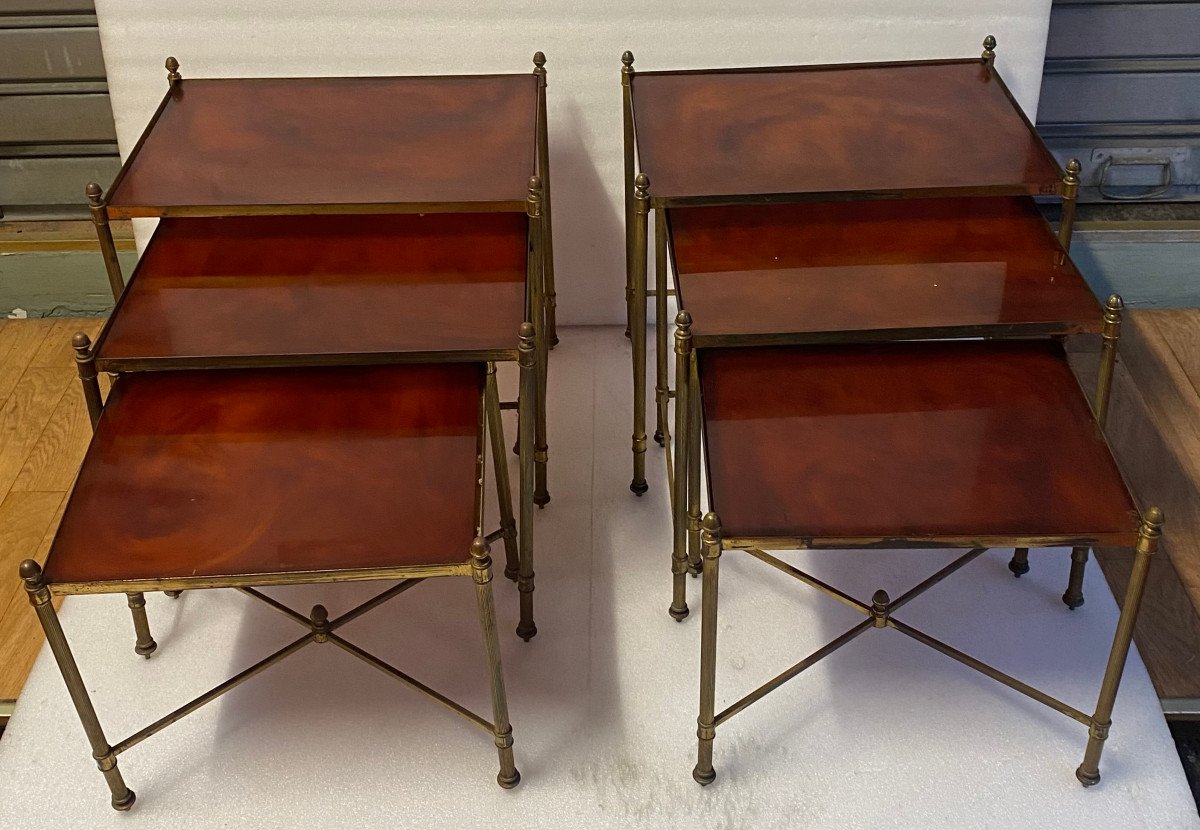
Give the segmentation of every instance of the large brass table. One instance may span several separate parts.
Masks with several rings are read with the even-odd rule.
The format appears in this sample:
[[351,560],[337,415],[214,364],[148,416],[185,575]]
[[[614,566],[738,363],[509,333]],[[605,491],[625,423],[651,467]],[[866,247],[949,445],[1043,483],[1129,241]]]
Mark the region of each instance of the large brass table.
[[[905,343],[712,349],[699,351],[697,370],[710,511],[703,518],[703,601],[696,781],[712,783],[715,728],[870,629],[892,628],[1087,726],[1090,737],[1076,777],[1086,786],[1099,782],[1099,762],[1151,559],[1158,545],[1163,517],[1156,507],[1139,514],[1058,342],[1039,340]],[[1095,708],[1090,715],[905,623],[897,615],[901,608],[993,547],[1101,546],[1136,546],[1136,557]],[[725,551],[739,550],[859,611],[866,619],[719,712],[716,708],[715,685],[719,561]],[[896,598],[879,589],[869,600],[853,597],[767,551],[935,547],[968,549],[966,553]]]
[[[631,52],[622,57],[626,216],[627,314],[633,349],[633,493],[646,492],[646,300],[654,297],[657,421],[654,439],[663,445],[668,425],[669,384],[668,273],[672,261],[680,272],[680,256],[668,238],[666,212],[683,207],[823,202],[792,216],[791,230],[818,218],[790,253],[808,265],[854,265],[854,248],[869,248],[864,260],[886,261],[889,241],[902,238],[891,217],[871,213],[875,199],[1062,196],[1064,213],[1058,236],[1064,249],[1069,246],[1078,184],[1077,162],[1061,169],[1015,101],[995,66],[995,38],[987,37],[980,58],[825,65],[635,72]],[[904,336],[944,336],[957,328],[991,326],[990,336],[1002,336],[1007,321],[987,313],[973,313],[952,301],[934,327]],[[774,308],[778,294],[763,290],[759,309],[769,308],[775,333],[786,333],[790,325],[815,330],[810,317],[790,324],[782,319],[805,304],[800,298]],[[881,308],[888,319],[869,314],[859,327],[905,327],[902,312],[923,305],[929,290],[908,298],[894,296],[898,309]],[[979,240],[1011,255],[1018,242],[1002,240],[1004,219],[995,214]],[[648,219],[654,213],[655,286],[647,291]],[[862,283],[852,278],[836,300],[860,311],[862,300],[852,294]],[[1014,203],[1009,220],[1029,239],[1030,221]],[[858,338],[853,325],[835,320],[824,328],[841,332],[844,341]],[[758,243],[726,235],[722,243],[727,254]],[[910,271],[879,285],[881,291],[902,281],[911,288]],[[746,286],[745,293],[772,287],[758,278]],[[827,299],[838,275],[830,273],[823,282]],[[710,223],[739,213],[708,213]],[[936,247],[939,239],[925,238],[926,250]],[[961,259],[946,259],[941,274]],[[914,263],[912,254],[898,254],[902,262]],[[820,251],[804,257],[806,246]],[[988,281],[977,269],[973,279]],[[837,261],[820,263],[822,254]]]
[[[489,543],[501,537],[504,528],[489,530],[485,512],[485,446],[491,442],[502,516],[509,490],[494,370],[488,363],[145,372],[122,374],[115,382],[102,409],[93,409],[95,433],[44,566],[27,559],[19,569],[118,811],[129,809],[135,800],[117,765],[117,756],[310,643],[332,643],[451,709],[491,734],[499,751],[501,787],[517,785],[492,598]],[[306,630],[296,640],[114,745],[103,731],[50,599],[55,595],[127,593],[142,653],[154,651],[141,593],[148,590],[180,591],[231,587],[278,610]],[[474,579],[491,685],[492,719],[482,717],[340,636],[337,629],[428,578],[465,575]],[[262,587],[351,580],[401,580],[353,609],[331,620],[321,604],[302,614],[261,591]],[[522,383],[529,392],[535,382],[533,331],[526,323],[521,342]],[[438,632],[415,627],[395,633],[402,638],[435,638]],[[99,401],[92,377],[88,404]]]

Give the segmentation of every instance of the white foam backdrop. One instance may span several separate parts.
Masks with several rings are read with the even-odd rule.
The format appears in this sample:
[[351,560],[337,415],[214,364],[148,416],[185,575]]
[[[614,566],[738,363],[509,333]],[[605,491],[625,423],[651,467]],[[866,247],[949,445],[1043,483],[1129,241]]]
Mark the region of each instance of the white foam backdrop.
[[[496,0],[255,0],[195,0],[185,3],[95,0],[121,152],[131,149],[165,91],[164,59],[169,53],[180,60],[184,77],[367,75],[527,71],[534,50],[547,53],[559,320],[567,325],[623,322],[623,242],[619,55],[631,48],[641,69],[769,65],[968,56],[978,54],[983,36],[992,32],[999,40],[997,65],[1027,113],[1036,113],[1051,0],[844,0],[834,3],[800,0],[660,0],[656,2],[555,0],[500,2]],[[149,228],[138,228],[143,243]]]

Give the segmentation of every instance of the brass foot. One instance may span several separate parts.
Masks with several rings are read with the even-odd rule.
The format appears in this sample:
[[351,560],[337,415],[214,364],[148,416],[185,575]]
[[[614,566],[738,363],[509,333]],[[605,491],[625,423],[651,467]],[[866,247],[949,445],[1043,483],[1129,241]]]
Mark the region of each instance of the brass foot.
[[629,328],[627,327],[625,330],[624,334],[625,338],[630,339],[631,337],[631,333]]
[[1013,573],[1014,577],[1018,578],[1030,571],[1030,566],[1028,563],[1028,548],[1018,548],[1014,550],[1014,554],[1008,565],[1008,569]]
[[698,765],[694,769],[692,774],[695,781],[703,786],[713,783],[716,777],[715,769],[711,768],[702,771]]
[[173,599],[176,599],[180,597],[183,591],[164,591],[165,595]]
[[682,622],[690,613],[689,609],[686,604],[683,604],[682,608],[676,608],[674,605],[670,606],[668,612],[671,617],[678,622]]
[[533,500],[534,504],[540,508],[544,508],[544,506],[550,502],[550,496],[547,490],[534,491]]
[[150,640],[148,643],[135,645],[135,652],[148,660],[157,648],[157,644],[154,640]]
[[1076,777],[1084,787],[1090,787],[1099,783],[1100,777],[1098,770],[1094,771],[1086,771],[1082,765],[1076,769]]
[[525,642],[529,642],[537,633],[537,626],[531,622],[527,626],[524,624],[519,624],[516,630],[517,635]]
[[511,581],[516,582],[519,576],[519,570],[515,568],[510,569],[507,565],[504,570],[504,576]]
[[660,446],[665,446],[664,440],[664,436],[661,430],[656,430],[653,436],[653,440]]
[[1069,610],[1073,610],[1085,604],[1085,599],[1081,592],[1074,592],[1069,589],[1062,597],[1063,602],[1066,604]]
[[644,478],[640,479],[634,478],[630,485],[631,492],[640,497],[648,491],[648,483]]
[[518,770],[514,769],[511,777],[505,777],[502,772],[497,775],[497,782],[499,786],[505,789],[511,789],[517,786],[521,780],[521,776]]
[[136,793],[132,790],[127,788],[125,797],[119,800],[114,796],[111,802],[112,808],[117,811],[126,812],[132,808],[136,799]]

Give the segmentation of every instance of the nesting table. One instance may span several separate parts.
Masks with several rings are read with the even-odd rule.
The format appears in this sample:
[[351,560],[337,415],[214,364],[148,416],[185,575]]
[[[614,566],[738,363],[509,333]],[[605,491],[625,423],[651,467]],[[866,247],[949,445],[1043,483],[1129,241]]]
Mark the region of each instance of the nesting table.
[[[1009,93],[994,65],[995,41],[989,36],[979,59],[669,72],[634,72],[632,54],[623,56],[627,206],[627,294],[634,369],[634,493],[645,493],[645,316],[647,296],[655,298],[657,440],[664,445],[673,522],[671,617],[687,618],[687,574],[704,574],[697,782],[715,780],[712,750],[716,727],[870,628],[892,627],[1088,726],[1090,739],[1077,778],[1093,785],[1149,562],[1160,534],[1161,514],[1153,507],[1140,515],[1104,441],[1103,428],[1120,330],[1122,301],[1113,295],[1102,309],[1068,256],[1079,165],[1061,170]],[[1134,545],[1139,553],[1095,711],[1089,715],[897,620],[892,613],[993,547],[1013,547],[1012,573],[1027,573],[1029,548],[1067,546],[1074,549],[1064,603],[1078,608],[1088,550],[1095,544]],[[718,561],[723,550],[743,551],[862,612],[868,619],[724,710],[715,710]],[[850,596],[768,552],[775,549],[963,547],[968,552],[897,599],[879,590],[867,601]],[[1078,333],[1100,333],[1103,345],[1095,409],[1090,409],[1067,364],[1062,339]],[[1054,234],[1032,201],[1035,195],[1063,197],[1063,223]],[[677,295],[674,389],[669,382],[668,297]],[[648,221],[654,213],[655,285],[646,290]]]
[[[73,344],[94,435],[44,567],[26,560],[20,571],[118,810],[128,809],[135,799],[117,767],[116,756],[310,643],[333,643],[470,720],[491,734],[500,755],[499,785],[517,785],[491,590],[490,544],[504,541],[505,575],[517,583],[520,599],[519,637],[534,637],[533,507],[547,504],[546,358],[555,336],[544,56],[538,52],[530,74],[361,78],[183,79],[177,60],[167,59],[168,92],[107,194],[95,183],[86,188],[117,306],[94,344],[79,334]],[[306,631],[300,638],[115,745],[105,737],[49,598],[55,594],[125,593],[132,611],[137,653],[148,657],[157,649],[145,611],[144,591],[234,588],[290,617]],[[492,717],[486,719],[341,637],[337,629],[430,577],[468,576],[474,579],[491,683]],[[303,614],[261,591],[262,587],[353,580],[401,580],[334,620],[321,605]],[[114,255],[110,219],[156,217],[159,224],[127,282]],[[513,513],[501,409],[518,410],[520,526]],[[495,376],[499,361],[517,362],[521,384],[516,401],[502,402]],[[103,371],[115,377],[106,399],[97,378]],[[495,491],[497,515],[489,520],[485,490]],[[404,631],[401,637],[436,637],[438,632]],[[488,451],[496,481],[486,482]]]

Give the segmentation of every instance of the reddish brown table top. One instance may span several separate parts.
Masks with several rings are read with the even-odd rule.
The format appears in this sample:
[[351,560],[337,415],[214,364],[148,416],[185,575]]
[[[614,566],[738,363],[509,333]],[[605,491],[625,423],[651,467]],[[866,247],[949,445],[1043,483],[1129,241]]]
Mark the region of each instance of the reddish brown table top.
[[523,213],[419,214],[195,218],[170,218],[161,220],[97,346],[100,366],[110,368],[245,362],[258,356],[294,358],[317,355],[380,354],[417,356],[436,351],[457,353],[458,359],[504,359],[515,356],[525,299],[527,219]]
[[1138,524],[1131,499],[1058,343],[1043,340],[930,342],[903,344],[705,350],[699,353],[711,502],[727,536],[886,540],[948,538],[1107,538],[1109,544],[1132,544]]
[[696,345],[805,342],[842,335],[909,338],[979,334],[996,330],[1046,334],[1098,329],[1103,310],[1028,197],[962,197],[920,199],[670,208],[668,215],[681,303],[691,314]]
[[649,178],[651,198],[676,203],[762,194],[876,193],[918,191],[1013,193],[1058,193],[1062,172],[991,68],[976,60],[688,72],[638,72],[633,75],[632,89],[640,168]]
[[232,210],[281,205],[406,204],[457,204],[484,209],[524,210],[529,178],[535,171],[536,78],[531,74],[468,77],[312,78],[290,79],[185,79],[178,83],[139,148],[130,157],[107,199],[112,216],[153,216],[175,206],[226,206]]
[[467,562],[474,531],[476,459],[483,374],[480,364],[148,373],[123,375],[115,384],[69,500],[44,570],[50,583],[251,575]]

